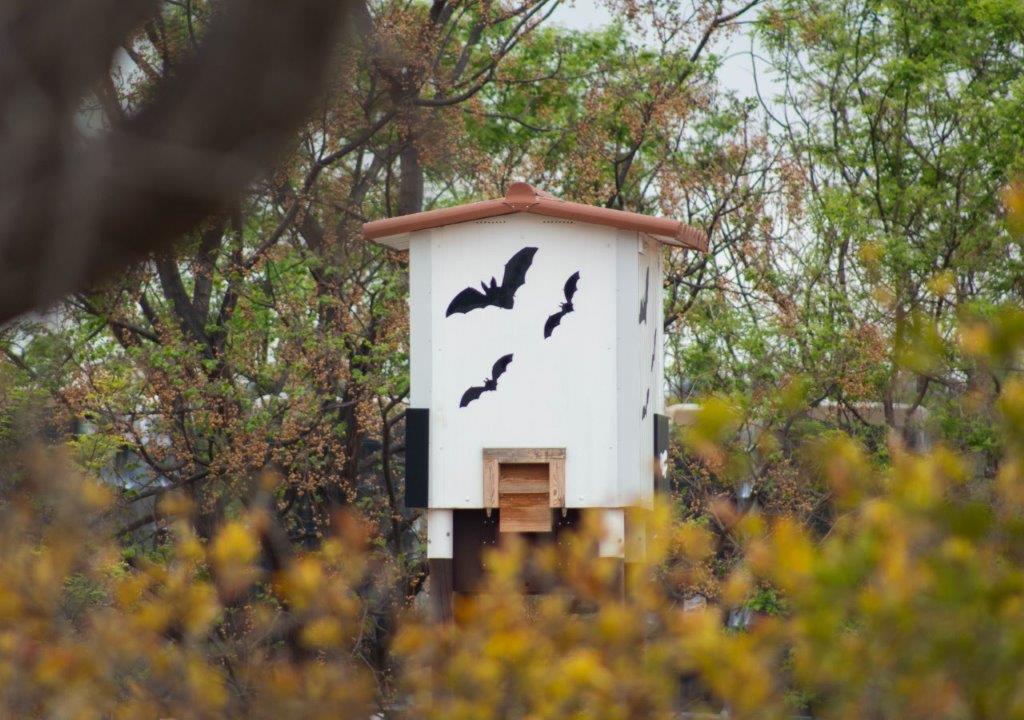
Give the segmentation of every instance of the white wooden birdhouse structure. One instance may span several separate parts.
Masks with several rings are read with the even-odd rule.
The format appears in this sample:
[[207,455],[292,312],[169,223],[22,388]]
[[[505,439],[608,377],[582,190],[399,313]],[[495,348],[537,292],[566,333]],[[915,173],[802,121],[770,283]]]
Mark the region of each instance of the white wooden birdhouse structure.
[[[411,405],[407,420],[406,505],[428,508],[428,558],[449,563],[455,590],[469,589],[479,562],[479,548],[505,533],[556,533],[578,509],[601,508],[607,535],[600,554],[622,558],[627,536],[624,508],[650,505],[656,484],[658,441],[664,444],[668,429],[663,415],[662,248],[666,245],[705,251],[704,234],[678,221],[559,200],[524,183],[514,183],[503,198],[365,223],[364,237],[409,254],[410,290]],[[432,573],[446,574],[444,563],[432,564]]]

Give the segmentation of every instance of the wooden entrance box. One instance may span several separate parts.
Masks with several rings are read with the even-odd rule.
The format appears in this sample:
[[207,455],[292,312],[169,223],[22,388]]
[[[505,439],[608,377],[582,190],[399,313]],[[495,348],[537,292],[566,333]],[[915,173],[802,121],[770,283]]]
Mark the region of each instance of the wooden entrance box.
[[552,508],[564,508],[565,448],[511,448],[493,449],[483,449],[484,508],[490,511],[497,508],[499,512],[499,532],[550,532],[552,528]]

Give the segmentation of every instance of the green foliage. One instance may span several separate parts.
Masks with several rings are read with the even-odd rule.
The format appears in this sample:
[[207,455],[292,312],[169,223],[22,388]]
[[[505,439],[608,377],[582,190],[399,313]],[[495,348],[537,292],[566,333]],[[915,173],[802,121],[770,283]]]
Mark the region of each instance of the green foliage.
[[786,608],[786,603],[777,590],[769,587],[764,587],[757,590],[745,606],[754,612],[766,615],[778,615],[783,613]]

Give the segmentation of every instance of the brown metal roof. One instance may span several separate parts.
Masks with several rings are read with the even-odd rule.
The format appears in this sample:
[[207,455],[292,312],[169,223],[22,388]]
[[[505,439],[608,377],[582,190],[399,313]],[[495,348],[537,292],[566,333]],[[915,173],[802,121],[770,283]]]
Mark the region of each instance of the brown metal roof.
[[522,212],[607,226],[646,233],[666,244],[707,252],[708,243],[707,236],[699,230],[677,220],[649,216],[637,213],[592,206],[558,199],[523,182],[518,182],[510,185],[504,198],[489,200],[369,222],[363,225],[364,238],[398,249],[407,249],[407,241],[403,242],[399,237],[415,231],[470,221]]

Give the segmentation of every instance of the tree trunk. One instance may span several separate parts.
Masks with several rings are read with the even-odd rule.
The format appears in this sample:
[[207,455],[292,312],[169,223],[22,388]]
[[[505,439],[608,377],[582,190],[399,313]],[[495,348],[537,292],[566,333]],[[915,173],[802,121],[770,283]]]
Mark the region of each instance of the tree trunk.
[[411,137],[406,143],[400,155],[401,169],[397,206],[398,214],[403,215],[422,211],[424,194],[424,176],[417,149]]

